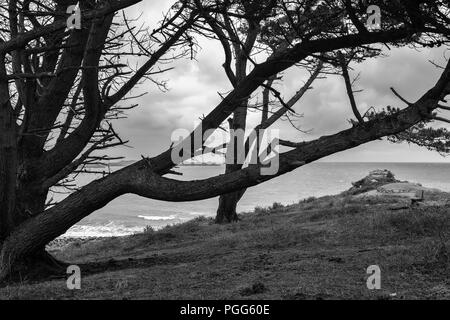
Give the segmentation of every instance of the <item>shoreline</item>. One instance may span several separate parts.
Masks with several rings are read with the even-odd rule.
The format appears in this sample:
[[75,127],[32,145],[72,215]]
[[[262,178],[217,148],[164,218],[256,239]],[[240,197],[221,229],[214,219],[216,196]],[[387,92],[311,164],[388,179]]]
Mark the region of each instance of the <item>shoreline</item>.
[[[332,195],[327,195],[319,198],[311,197],[299,200],[299,202],[306,201],[311,198],[318,199],[329,197],[342,197],[350,194],[355,197],[378,197],[385,198],[398,197],[408,199],[415,196],[418,191],[431,193],[435,192],[442,193],[446,193],[445,191],[434,188],[427,188],[418,183],[414,183],[406,181],[400,181],[395,178],[394,174],[388,170],[383,170],[379,169],[371,172],[365,177],[357,182],[353,182],[351,188],[345,191]],[[174,227],[189,223],[200,218],[209,218],[205,216],[195,216],[187,220],[168,224],[164,226],[157,227],[149,225],[142,227],[142,230],[137,231],[128,234],[124,234],[101,236],[67,236],[63,235],[54,240],[47,245],[47,249],[51,251],[56,250],[62,250],[66,247],[72,244],[82,245],[87,243],[111,239],[126,238],[145,233],[150,227],[155,233],[168,227]],[[252,211],[247,211],[239,213],[239,215],[251,214],[260,210],[264,210],[271,207],[263,208],[257,205]],[[294,204],[288,204],[276,203],[284,207],[288,207]],[[93,226],[83,225],[83,227],[95,227]]]

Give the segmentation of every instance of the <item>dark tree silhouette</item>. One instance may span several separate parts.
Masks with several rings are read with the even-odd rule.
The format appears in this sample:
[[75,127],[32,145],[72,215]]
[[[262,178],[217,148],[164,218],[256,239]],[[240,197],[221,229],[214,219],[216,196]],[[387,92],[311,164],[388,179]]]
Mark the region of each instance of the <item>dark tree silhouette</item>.
[[[99,155],[102,150],[125,143],[113,129],[113,120],[119,118],[128,107],[124,105],[135,87],[148,82],[164,87],[155,77],[166,70],[164,66],[170,60],[195,54],[195,36],[216,34],[225,43],[219,29],[225,32],[225,37],[246,35],[250,46],[236,44],[237,39],[226,39],[235,46],[234,53],[248,63],[251,57],[247,52],[253,43],[267,46],[269,53],[262,62],[252,64],[250,71],[236,63],[242,74],[232,70],[230,52],[225,47],[225,69],[234,87],[202,121],[202,134],[218,128],[234,114],[233,126],[240,120],[236,113],[249,107],[248,98],[261,88],[278,99],[281,95],[271,88],[271,82],[284,71],[299,64],[315,63],[311,70],[324,65],[345,70],[349,59],[355,59],[376,48],[376,44],[391,46],[415,45],[419,46],[448,45],[449,8],[445,1],[415,1],[413,6],[407,1],[373,1],[381,7],[384,18],[381,30],[367,30],[362,22],[367,11],[362,2],[344,1],[262,1],[261,7],[241,9],[234,1],[178,1],[162,21],[159,28],[151,31],[132,27],[133,22],[118,12],[139,2],[134,0],[81,1],[82,30],[66,30],[67,6],[77,4],[75,0],[11,0],[0,5],[0,281],[19,271],[22,276],[31,271],[44,272],[58,264],[45,251],[46,244],[66,231],[77,222],[121,195],[128,193],[165,201],[194,201],[242,191],[324,157],[383,137],[397,135],[421,123],[440,119],[435,117],[434,110],[445,107],[441,102],[450,92],[450,65],[445,66],[436,84],[417,101],[400,110],[363,116],[347,130],[312,141],[299,143],[279,141],[290,150],[279,155],[279,172],[271,176],[260,174],[264,163],[228,170],[226,174],[204,180],[179,181],[166,178],[177,164],[172,157],[173,146],[157,156],[145,159],[94,181],[78,190],[73,190],[71,181],[78,172],[90,172],[88,164],[105,163],[110,158]],[[279,100],[281,106],[272,119],[264,106],[262,127],[266,128],[293,106]],[[56,187],[72,190],[71,194],[59,203],[47,203],[49,192]],[[223,19],[231,19],[236,26],[241,21],[244,28],[229,35]],[[136,70],[126,66],[127,56],[141,63]],[[251,28],[264,30],[258,43]],[[183,154],[184,160],[193,157],[197,151],[193,146],[190,154]],[[348,17],[349,25],[342,27],[342,17]],[[352,108],[356,113],[357,107],[353,99]]]

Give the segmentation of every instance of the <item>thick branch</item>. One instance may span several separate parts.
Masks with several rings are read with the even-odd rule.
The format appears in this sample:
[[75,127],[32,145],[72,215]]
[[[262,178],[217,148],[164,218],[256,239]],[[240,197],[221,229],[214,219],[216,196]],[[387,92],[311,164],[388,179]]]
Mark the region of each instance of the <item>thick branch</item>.
[[[312,54],[337,50],[349,47],[353,47],[376,43],[394,42],[405,38],[412,35],[415,31],[405,28],[402,29],[386,31],[374,32],[367,34],[358,34],[348,35],[337,38],[322,40],[317,40],[300,43],[289,49],[281,50],[274,55],[265,62],[256,66],[250,74],[241,81],[240,85],[224,98],[222,102],[209,114],[202,120],[202,135],[208,130],[217,128],[229,117],[240,104],[240,102],[248,97],[269,78],[289,68]],[[158,173],[163,174],[175,166],[171,158],[172,149],[170,148],[158,156],[151,159],[151,162],[157,165],[155,169]],[[194,132],[188,139],[194,140]],[[205,139],[209,138],[204,134]]]

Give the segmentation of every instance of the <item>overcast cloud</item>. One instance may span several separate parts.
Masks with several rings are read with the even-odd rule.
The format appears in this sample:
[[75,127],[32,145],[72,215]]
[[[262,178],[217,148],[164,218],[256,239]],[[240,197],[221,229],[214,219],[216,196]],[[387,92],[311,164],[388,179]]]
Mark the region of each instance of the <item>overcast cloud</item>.
[[[117,122],[116,127],[123,137],[130,141],[131,148],[122,148],[111,152],[115,155],[122,155],[129,159],[138,159],[141,155],[154,156],[168,148],[172,132],[176,129],[182,128],[191,130],[198,119],[212,110],[220,100],[218,92],[224,93],[231,89],[221,66],[224,59],[220,44],[216,42],[199,39],[202,48],[194,61],[184,59],[176,62],[175,69],[160,77],[168,81],[169,91],[164,93],[160,91],[151,83],[142,84],[134,93],[149,92],[143,97],[138,99],[139,107],[128,112],[128,118]],[[352,75],[356,76],[361,71],[361,78],[356,87],[365,90],[355,96],[362,114],[372,106],[381,107],[391,106],[405,107],[390,91],[390,87],[394,87],[408,100],[415,101],[437,82],[440,72],[428,60],[444,63],[444,51],[440,49],[419,51],[409,48],[386,50],[388,57],[369,60],[362,64],[353,65]],[[296,131],[286,121],[278,124],[282,137],[294,141],[311,140],[323,135],[333,134],[350,126],[348,120],[353,118],[342,78],[335,76],[331,76],[326,79],[316,81],[313,88],[294,108],[305,117],[298,122],[302,129],[312,130],[307,134]],[[412,162],[446,162],[450,160],[425,149],[405,144],[395,145],[382,141],[377,141],[328,157],[326,161]],[[162,0],[151,0],[139,5],[133,9],[133,13],[143,12],[141,20],[153,27],[170,5],[170,1]],[[285,73],[285,83],[282,90],[287,97],[301,87],[307,76],[302,74],[295,68]],[[256,124],[257,119],[256,114],[251,116],[251,123]]]

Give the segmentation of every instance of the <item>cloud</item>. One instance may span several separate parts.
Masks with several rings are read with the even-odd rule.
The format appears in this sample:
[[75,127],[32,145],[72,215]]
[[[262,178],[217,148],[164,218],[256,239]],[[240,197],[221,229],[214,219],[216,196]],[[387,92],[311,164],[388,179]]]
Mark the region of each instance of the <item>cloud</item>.
[[[138,99],[139,107],[128,112],[129,118],[117,122],[116,126],[124,138],[130,141],[132,149],[124,148],[112,151],[116,154],[121,153],[128,158],[138,158],[141,154],[156,155],[165,150],[170,144],[171,133],[178,128],[192,129],[199,118],[213,110],[221,99],[218,93],[227,93],[231,88],[222,67],[224,56],[219,42],[213,40],[199,39],[200,50],[194,60],[184,58],[174,63],[175,69],[160,76],[161,79],[167,79],[170,90],[166,92],[159,91],[154,84],[147,82],[139,87],[135,92],[149,92],[146,96]],[[359,72],[361,76],[356,88],[365,90],[355,95],[362,114],[372,106],[379,108],[389,106],[404,107],[403,103],[392,94],[389,87],[393,87],[408,100],[415,101],[435,84],[440,74],[440,70],[431,65],[429,59],[443,64],[444,49],[424,50],[419,51],[411,48],[385,50],[386,57],[371,59],[361,64],[352,64],[351,74],[354,78]],[[350,126],[348,120],[353,118],[342,77],[329,75],[326,79],[317,80],[313,87],[294,108],[305,117],[297,122],[303,130],[312,129],[311,133],[305,134],[293,129],[288,122],[280,122],[274,128],[280,128],[282,137],[295,141],[310,140],[325,135],[333,134]],[[422,148],[394,145],[384,142],[378,141],[329,157],[334,161],[444,161],[441,157]],[[135,13],[144,12],[142,18],[154,27],[161,19],[161,14],[171,6],[164,0],[143,2],[133,9]],[[284,73],[285,82],[281,88],[286,100],[301,87],[308,76],[297,68],[293,68]],[[249,120],[254,126],[259,120],[259,114],[250,113]]]

